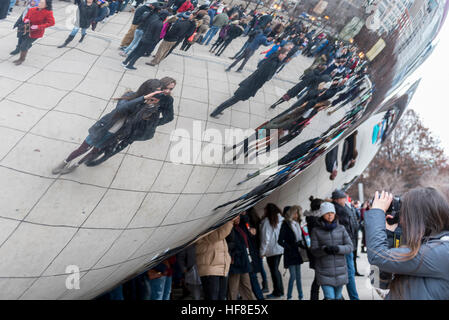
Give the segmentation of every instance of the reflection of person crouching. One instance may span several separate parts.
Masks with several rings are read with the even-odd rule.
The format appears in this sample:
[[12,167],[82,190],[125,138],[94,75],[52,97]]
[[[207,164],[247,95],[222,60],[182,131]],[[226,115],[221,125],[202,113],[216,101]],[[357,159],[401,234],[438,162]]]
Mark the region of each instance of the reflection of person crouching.
[[342,299],[342,289],[344,284],[348,283],[348,274],[345,255],[351,253],[353,249],[352,242],[345,228],[339,224],[335,216],[335,209],[333,204],[328,202],[323,202],[320,207],[320,217],[315,228],[313,230],[311,236],[311,250],[316,259],[315,270],[317,274],[317,278],[318,284],[322,286],[324,294],[326,300],[333,300]]
[[[89,129],[89,134],[80,147],[74,151],[60,164],[51,172],[54,174],[63,174],[70,173],[87,160],[91,160],[93,156],[98,155],[100,151],[109,145],[114,139],[129,117],[140,110],[148,104],[152,104],[155,102],[152,98],[157,94],[163,91],[155,91],[161,89],[161,82],[156,79],[151,79],[143,83],[135,93],[131,92],[126,93],[121,97],[115,109],[111,112],[104,116]],[[92,151],[72,166],[69,166],[70,162],[81,155],[89,151]]]

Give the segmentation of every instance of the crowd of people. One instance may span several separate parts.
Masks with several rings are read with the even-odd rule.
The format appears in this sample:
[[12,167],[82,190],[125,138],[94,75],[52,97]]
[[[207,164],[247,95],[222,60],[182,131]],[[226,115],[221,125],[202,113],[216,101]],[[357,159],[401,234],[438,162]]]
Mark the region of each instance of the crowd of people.
[[[149,270],[101,297],[103,299],[143,299],[166,300],[175,298],[171,288],[181,289],[182,293],[176,299],[213,300],[237,300],[292,299],[296,287],[298,299],[305,299],[301,277],[301,265],[308,261],[315,274],[310,293],[310,300],[318,300],[321,286],[325,300],[342,299],[342,287],[346,285],[349,298],[354,301],[359,299],[355,282],[355,276],[362,276],[357,270],[356,262],[359,234],[363,220],[363,214],[369,209],[366,203],[362,208],[359,201],[353,201],[343,191],[335,190],[329,199],[319,199],[310,197],[310,210],[305,211],[298,205],[287,206],[282,210],[273,203],[266,204],[262,217],[254,207],[240,213],[232,220],[202,237],[177,254],[166,259]],[[280,265],[282,259],[284,269],[289,271],[288,288],[284,288]],[[264,265],[264,258],[268,267],[272,285],[271,292]],[[135,288],[131,297],[130,288]],[[367,246],[363,242],[362,249]]]

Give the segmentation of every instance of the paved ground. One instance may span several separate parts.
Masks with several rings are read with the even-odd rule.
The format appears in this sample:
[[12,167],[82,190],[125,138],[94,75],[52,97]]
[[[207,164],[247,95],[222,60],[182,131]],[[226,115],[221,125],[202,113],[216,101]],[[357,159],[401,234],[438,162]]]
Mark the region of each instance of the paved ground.
[[[57,25],[46,30],[45,37],[35,42],[22,66],[15,66],[9,53],[15,48],[17,39],[12,27],[22,9],[16,6],[12,15],[0,22],[0,137],[0,181],[7,182],[8,188],[1,196],[5,204],[0,219],[0,256],[5,257],[0,269],[1,283],[4,289],[0,296],[6,298],[79,298],[88,293],[94,296],[106,287],[122,279],[162,250],[167,242],[176,247],[189,239],[184,230],[207,227],[215,222],[206,215],[213,204],[222,203],[239,196],[259,183],[258,179],[239,187],[234,186],[247,172],[234,173],[242,168],[223,168],[216,166],[173,165],[168,159],[169,135],[177,127],[192,131],[193,120],[201,120],[203,128],[215,128],[221,131],[227,128],[254,128],[289,107],[290,103],[270,111],[268,107],[292,86],[312,60],[300,56],[260,90],[252,100],[237,103],[219,119],[213,119],[207,116],[216,106],[232,95],[241,80],[254,71],[260,56],[251,59],[241,74],[223,71],[232,62],[228,58],[238,50],[246,39],[236,39],[219,59],[208,52],[209,47],[195,45],[186,53],[177,50],[157,67],[145,65],[148,58],[139,59],[136,71],[127,71],[119,64],[122,60],[117,49],[121,39],[128,29],[132,16],[129,12],[123,12],[98,25],[96,32],[89,31],[83,43],[78,43],[80,34],[66,48],[58,49],[70,32],[70,17],[76,7],[56,0],[53,7]],[[117,156],[95,170],[83,167],[63,178],[51,176],[51,168],[83,141],[89,126],[115,106],[113,98],[121,96],[128,89],[136,89],[145,79],[172,76],[178,81],[174,91],[176,120],[159,128],[151,143],[134,143],[122,157]],[[84,284],[81,291],[67,293],[65,287],[65,267],[73,261],[80,262]],[[344,112],[344,107],[331,117],[321,114],[303,132],[298,143],[316,136]],[[364,285],[364,279],[357,278],[361,299],[372,299],[372,292]],[[306,299],[312,275],[305,265],[303,269],[303,285]],[[359,270],[366,274],[366,255],[360,254]],[[143,211],[150,202],[153,210],[151,217]],[[33,238],[41,238],[40,247],[33,248]],[[113,206],[121,208],[121,212],[110,210]],[[161,203],[154,209],[156,199]]]

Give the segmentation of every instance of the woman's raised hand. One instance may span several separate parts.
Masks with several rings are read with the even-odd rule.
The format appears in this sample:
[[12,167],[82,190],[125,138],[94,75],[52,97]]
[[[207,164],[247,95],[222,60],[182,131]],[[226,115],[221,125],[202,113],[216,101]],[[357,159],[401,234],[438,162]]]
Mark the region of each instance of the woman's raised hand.
[[145,103],[150,104],[155,103],[159,101],[159,99],[153,97],[158,94],[163,93],[163,91],[155,91],[149,94],[144,96]]
[[384,191],[381,192],[380,197],[378,191],[376,191],[375,194],[371,209],[380,209],[384,211],[385,212],[387,211],[393,199],[393,195]]

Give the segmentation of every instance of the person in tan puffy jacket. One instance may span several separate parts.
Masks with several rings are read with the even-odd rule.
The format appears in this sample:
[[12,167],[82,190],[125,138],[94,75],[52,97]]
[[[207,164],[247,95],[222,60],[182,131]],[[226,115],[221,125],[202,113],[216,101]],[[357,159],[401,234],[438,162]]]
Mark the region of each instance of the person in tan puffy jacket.
[[200,239],[196,243],[196,261],[204,293],[205,300],[225,300],[227,293],[227,283],[231,260],[228,249],[227,243],[225,239],[230,233],[233,227],[233,223],[234,219]]

